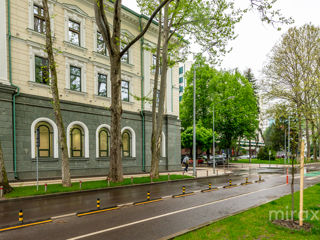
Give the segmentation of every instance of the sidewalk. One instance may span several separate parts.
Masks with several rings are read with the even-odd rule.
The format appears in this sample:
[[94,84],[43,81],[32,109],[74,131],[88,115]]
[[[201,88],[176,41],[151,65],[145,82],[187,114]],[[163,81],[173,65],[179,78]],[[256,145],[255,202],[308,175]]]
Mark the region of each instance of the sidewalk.
[[[218,176],[231,173],[233,172],[226,170],[228,169],[217,169],[216,167],[216,172],[217,173],[213,174],[213,169],[210,167],[197,167],[197,177]],[[106,176],[100,176],[96,177],[86,177],[72,178],[71,181],[72,183],[77,182],[84,182],[93,181],[106,180]],[[9,184],[13,187],[31,186],[35,186],[36,185],[36,181],[21,181],[19,182],[13,182]],[[159,174],[161,175],[168,175],[168,173],[171,175],[181,175],[186,174],[184,175],[192,176],[193,174],[193,168],[189,166],[189,171],[186,173],[183,172],[183,167],[181,171],[171,172],[163,172]],[[50,184],[61,184],[63,180],[59,179],[51,179],[53,180],[47,179],[49,180],[39,180],[39,185]],[[147,177],[151,175],[148,173],[142,173],[140,174],[130,174],[124,175],[124,178],[139,177]]]

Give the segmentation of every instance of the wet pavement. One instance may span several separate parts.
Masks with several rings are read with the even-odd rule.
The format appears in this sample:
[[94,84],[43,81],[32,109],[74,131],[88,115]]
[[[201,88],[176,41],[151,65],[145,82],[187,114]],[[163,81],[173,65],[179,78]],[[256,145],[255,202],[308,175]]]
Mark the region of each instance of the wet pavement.
[[[248,208],[262,204],[290,193],[290,185],[285,184],[285,175],[269,174],[264,176],[265,182],[252,184],[228,189],[220,189],[216,191],[205,193],[199,193],[186,197],[176,199],[168,198],[162,201],[138,206],[131,206],[125,207],[109,212],[82,217],[70,217],[58,219],[52,223],[6,232],[0,233],[0,239],[70,239],[134,239],[145,240],[167,238],[171,235],[181,231],[195,227],[200,225],[244,210]],[[182,190],[173,188],[180,186],[176,183],[170,183],[166,184],[152,185],[153,198],[162,193],[161,189],[166,188],[167,192],[178,193]],[[207,187],[208,179],[199,179],[196,181],[189,181],[187,185],[187,191],[194,190],[198,190]],[[310,180],[306,179],[306,186],[314,184],[320,181],[320,178]],[[226,177],[220,179],[216,179],[215,185],[219,186],[224,184]],[[146,186],[141,186],[143,190],[131,188],[143,194]],[[299,179],[296,177],[296,189],[298,190]],[[139,195],[133,195],[140,200],[145,199]],[[237,183],[242,182],[243,177],[238,177]],[[110,192],[105,196],[112,196]],[[118,199],[124,198],[124,195]]]

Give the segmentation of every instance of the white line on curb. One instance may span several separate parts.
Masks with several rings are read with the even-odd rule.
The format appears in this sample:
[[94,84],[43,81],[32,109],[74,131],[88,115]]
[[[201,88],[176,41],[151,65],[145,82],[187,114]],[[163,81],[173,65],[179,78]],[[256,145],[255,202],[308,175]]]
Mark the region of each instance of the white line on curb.
[[56,216],[51,217],[52,220],[62,218],[76,215],[76,213],[69,213],[71,214],[67,214]]

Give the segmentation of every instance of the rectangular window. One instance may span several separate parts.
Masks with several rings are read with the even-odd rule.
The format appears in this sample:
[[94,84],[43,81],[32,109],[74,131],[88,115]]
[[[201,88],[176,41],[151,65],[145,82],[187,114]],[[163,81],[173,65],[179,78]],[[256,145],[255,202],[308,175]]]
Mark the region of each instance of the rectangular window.
[[183,74],[183,67],[179,67],[179,74]]
[[183,77],[180,77],[179,79],[179,83],[183,83]]
[[[121,61],[129,64],[129,51],[130,50],[126,51],[122,57],[121,56]],[[124,48],[125,47],[124,44],[121,44],[120,49],[121,52]]]
[[74,22],[76,21],[69,20],[69,39],[70,43],[72,43],[76,45],[80,46],[80,23]]
[[124,80],[122,80],[121,85],[121,93],[122,101],[130,102],[129,101],[129,82]]
[[49,71],[48,60],[47,58],[43,58],[38,56],[35,56],[35,82],[44,84],[49,85]]
[[182,98],[182,96],[179,96],[179,102],[181,102]]
[[98,95],[101,96],[105,96],[106,98],[107,94],[107,75],[102,74],[98,74]]
[[97,32],[97,52],[103,55],[107,56],[107,49],[104,41],[103,38],[102,34],[99,32]]
[[179,92],[183,92],[183,86],[179,86]]
[[70,66],[70,89],[72,90],[81,92],[81,68],[73,66]]
[[40,33],[45,33],[45,25],[44,12],[43,8],[37,5],[34,5],[33,9],[34,11],[34,31],[36,31]]

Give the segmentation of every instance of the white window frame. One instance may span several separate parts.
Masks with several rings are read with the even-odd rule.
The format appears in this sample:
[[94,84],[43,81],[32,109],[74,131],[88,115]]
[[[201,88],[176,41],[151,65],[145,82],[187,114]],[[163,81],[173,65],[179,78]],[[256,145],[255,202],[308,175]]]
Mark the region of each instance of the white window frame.
[[161,138],[162,136],[161,141],[162,139],[161,146],[162,148],[161,149],[160,156],[162,157],[166,157],[166,137],[163,131],[162,130]]
[[36,125],[40,122],[45,122],[52,126],[53,132],[53,156],[54,158],[58,158],[59,157],[58,140],[58,130],[57,126],[54,121],[48,118],[42,117],[34,120],[31,125],[31,157],[33,160],[36,156],[35,149],[35,134],[36,128],[35,130]]
[[95,65],[94,68],[94,95],[98,96],[98,75],[101,74],[107,75],[107,96],[105,97],[110,98],[111,96],[111,85],[110,72],[109,68],[105,68],[98,66]]
[[130,151],[130,157],[135,158],[136,156],[136,137],[135,132],[131,127],[127,126],[123,128],[122,127],[121,133],[121,137],[122,139],[122,135],[125,130],[128,130],[130,132],[131,136],[130,141],[131,139],[130,146],[131,146]]
[[65,77],[66,85],[66,89],[72,91],[74,91],[70,89],[70,65],[73,66],[80,68],[81,68],[81,92],[87,93],[86,92],[86,63],[76,59],[72,59],[68,57],[67,56],[65,60],[66,66]]
[[[32,46],[29,46],[29,51],[30,67],[29,71],[30,75],[30,82],[32,82],[36,83],[35,78],[35,56],[38,56],[44,58],[48,58],[48,56],[46,52],[43,49]],[[49,80],[50,78],[49,85],[51,81],[51,71],[49,74]]]
[[[100,127],[99,125],[96,131],[96,158],[97,158],[101,157],[99,155],[99,133],[102,128],[106,128],[109,132],[110,135],[110,129],[111,129],[109,125],[105,124],[101,124]],[[110,148],[111,142],[109,142],[108,148],[109,154],[110,152]]]
[[[34,30],[34,9],[33,11],[34,4],[35,4],[42,7],[43,6],[42,1],[43,0],[29,0],[28,6],[29,14],[28,29],[33,31],[39,34],[41,34],[45,35],[44,33],[40,33]],[[48,6],[49,10],[49,15],[52,16],[54,15],[53,7],[53,3],[49,0]],[[51,17],[50,21],[51,29],[51,33],[53,37],[54,35],[54,18]]]
[[68,154],[70,159],[70,146],[71,144],[70,131],[74,125],[78,125],[81,126],[84,132],[84,156],[85,158],[89,158],[89,132],[87,126],[82,122],[78,121],[74,121],[70,123],[67,128],[67,138]]
[[[84,17],[80,15],[69,11],[65,9],[64,13],[65,31],[65,41],[70,44],[80,47],[85,48],[85,17]],[[74,44],[70,42],[69,37],[69,20],[77,22],[80,24],[80,44],[79,46]]]

